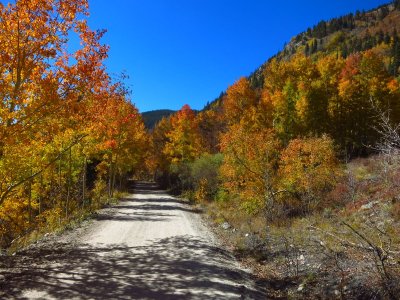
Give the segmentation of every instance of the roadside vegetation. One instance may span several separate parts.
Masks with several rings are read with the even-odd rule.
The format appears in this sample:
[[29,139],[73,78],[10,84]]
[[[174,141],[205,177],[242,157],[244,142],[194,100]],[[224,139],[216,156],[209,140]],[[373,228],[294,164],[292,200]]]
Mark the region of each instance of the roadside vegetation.
[[[160,121],[152,131],[152,150],[147,158],[147,166],[158,182],[177,194],[181,194],[204,207],[217,230],[245,262],[249,263],[260,274],[260,284],[265,285],[276,298],[307,298],[319,296],[327,298],[357,298],[398,299],[400,278],[399,203],[398,194],[399,162],[400,84],[398,60],[399,55],[397,23],[390,27],[384,26],[389,19],[393,21],[399,13],[397,2],[366,13],[348,16],[353,22],[351,28],[325,32],[318,42],[319,48],[312,52],[299,44],[289,52],[285,51],[270,60],[261,68],[262,74],[256,73],[248,78],[241,78],[216,100],[199,113],[194,113],[187,104],[177,113]],[[377,30],[374,35],[363,30],[372,23]],[[317,35],[318,26],[303,35]],[[334,43],[332,39],[342,31],[340,42]],[[356,33],[360,44],[351,48]],[[336,19],[325,24],[328,28]],[[385,38],[380,39],[382,29]]]
[[[105,70],[104,61],[107,56],[108,47],[100,42],[104,32],[91,30],[87,25],[88,5],[87,0],[53,1],[30,1],[14,1],[6,5],[0,3],[0,96],[2,100],[0,104],[0,248],[16,247],[45,233],[66,226],[75,219],[81,218],[117,197],[116,190],[122,190],[128,177],[141,159],[147,137],[141,117],[136,108],[129,100],[129,94],[122,81],[112,80]],[[80,46],[76,51],[70,52],[70,39],[79,40]]]

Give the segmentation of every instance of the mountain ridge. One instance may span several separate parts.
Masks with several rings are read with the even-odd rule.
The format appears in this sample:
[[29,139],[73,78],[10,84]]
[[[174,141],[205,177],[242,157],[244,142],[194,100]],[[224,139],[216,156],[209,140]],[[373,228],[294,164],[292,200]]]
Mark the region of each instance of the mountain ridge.
[[143,112],[141,113],[145,126],[148,130],[151,130],[162,118],[167,117],[171,115],[176,112],[175,110],[165,109],[156,109],[158,110],[154,110]]
[[[344,58],[356,52],[363,51],[371,49],[381,42],[386,40],[388,45],[391,38],[400,32],[400,0],[395,0],[366,11],[358,11],[327,20],[322,20],[313,26],[296,35],[284,46],[282,50],[268,59],[251,73],[245,77],[249,80],[252,88],[258,90],[262,88],[264,83],[264,70],[273,59],[279,60],[288,60],[294,55],[301,52],[309,56],[314,56],[336,52]],[[225,94],[223,91],[217,98],[206,105],[205,110],[214,106],[218,106]],[[400,57],[396,65],[391,68],[397,70],[400,66]]]

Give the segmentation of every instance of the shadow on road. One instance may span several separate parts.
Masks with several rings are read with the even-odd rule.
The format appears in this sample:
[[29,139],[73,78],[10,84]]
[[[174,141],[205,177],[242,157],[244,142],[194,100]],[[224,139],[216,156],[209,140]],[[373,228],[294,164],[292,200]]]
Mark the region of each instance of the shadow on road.
[[137,212],[137,211],[130,213],[126,213],[120,212],[112,214],[97,214],[92,218],[98,221],[106,221],[137,222],[156,222],[167,221],[172,217],[177,216],[174,214],[166,214],[158,212],[157,213],[145,212]]
[[32,289],[39,289],[42,293],[43,298],[52,297],[59,299],[69,299],[73,298],[86,299],[222,299],[235,298],[239,295],[245,295],[251,299],[264,299],[265,296],[243,286],[233,284],[232,280],[244,278],[245,272],[225,268],[221,261],[234,259],[222,249],[207,245],[206,241],[188,236],[179,236],[155,241],[147,246],[133,247],[118,246],[96,247],[85,245],[75,248],[68,244],[56,244],[45,248],[28,250],[10,258],[2,267],[7,266],[11,271],[4,272],[0,268],[0,275],[4,276],[0,281],[0,299],[24,299],[21,291]]
[[131,193],[148,194],[166,194],[166,192],[165,190],[161,190],[159,186],[155,183],[149,182],[136,181],[132,181],[130,185],[130,187],[128,191]]
[[[239,284],[250,275],[229,263],[234,259],[229,253],[218,247],[213,246],[204,238],[187,235],[179,235],[172,237],[150,240],[143,245],[134,247],[121,244],[101,245],[56,243],[51,241],[18,253],[14,256],[0,257],[0,299],[29,299],[32,295],[39,299],[55,298],[60,299],[229,299],[265,299],[265,295]],[[169,220],[185,211],[194,211],[181,200],[170,198],[161,191],[152,198],[129,198],[117,206],[114,213],[100,212],[95,219],[100,221],[107,220],[137,222],[150,221],[155,222]],[[139,194],[147,192],[154,194],[157,186],[145,183],[135,185]],[[28,290],[37,291],[37,294],[26,294]]]
[[156,201],[151,202],[155,204],[148,204],[149,201],[146,198],[146,204],[133,204],[134,203],[139,203],[143,202],[142,200],[138,199],[133,199],[128,201],[133,205],[119,205],[116,207],[123,209],[132,209],[132,214],[136,211],[149,211],[153,212],[156,211],[158,216],[159,214],[163,214],[158,212],[163,211],[183,211],[193,213],[199,213],[202,211],[194,208],[189,207],[186,203],[185,206],[169,205],[167,204],[170,203],[180,203],[178,202],[169,202],[168,200],[160,199]]

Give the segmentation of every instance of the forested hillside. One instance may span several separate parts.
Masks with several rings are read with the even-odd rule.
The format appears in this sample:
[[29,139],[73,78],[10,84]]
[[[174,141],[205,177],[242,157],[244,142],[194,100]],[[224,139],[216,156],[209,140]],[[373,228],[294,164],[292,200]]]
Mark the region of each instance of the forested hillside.
[[[366,12],[365,11],[353,13],[327,21],[322,21],[293,38],[278,54],[271,58],[250,76],[249,79],[253,88],[262,88],[264,81],[264,71],[269,61],[275,58],[279,60],[287,60],[297,53],[303,53],[307,56],[331,54],[337,54],[344,58],[355,52],[368,50],[378,45],[383,43],[390,46],[393,53],[393,59],[388,66],[390,73],[396,76],[400,65],[400,59],[398,56],[398,34],[400,31],[400,17],[398,1],[394,1],[392,4],[384,5],[376,9]],[[391,44],[392,39],[396,40]]]
[[[398,76],[400,64],[399,50],[400,14],[398,9],[399,5],[396,0],[392,4],[384,5],[376,9],[366,12],[365,11],[353,13],[327,21],[323,21],[292,38],[290,42],[286,44],[283,49],[274,56],[268,59],[266,63],[262,65],[249,76],[247,77],[252,88],[258,90],[263,89],[265,77],[265,70],[272,60],[280,61],[285,61],[290,60],[295,54],[304,54],[305,56],[314,58],[331,54],[345,58],[354,53],[371,49],[379,45],[385,44],[390,50],[391,61],[385,61],[387,70],[394,76]],[[219,97],[208,105],[207,108],[218,103],[223,99],[224,92]]]
[[[216,222],[227,228],[234,227],[236,248],[267,261],[271,255],[277,255],[269,269],[282,270],[277,279],[285,281],[303,280],[300,292],[309,279],[327,281],[334,289],[317,291],[329,298],[336,295],[331,293],[336,288],[337,295],[359,297],[377,297],[397,299],[400,270],[396,262],[400,248],[398,184],[399,167],[397,155],[400,142],[397,131],[400,120],[400,54],[399,41],[400,17],[399,2],[395,1],[372,11],[360,12],[320,23],[293,38],[280,53],[270,59],[248,78],[243,77],[233,84],[216,100],[196,115],[187,104],[177,113],[160,121],[152,132],[152,153],[147,159],[147,165],[161,184],[205,205]],[[287,261],[286,270],[277,262]],[[320,256],[322,252],[328,257],[324,262]],[[264,260],[259,269],[268,264]]]
[[144,112],[141,114],[146,128],[150,130],[154,128],[154,127],[162,118],[167,117],[174,113],[176,111],[165,109],[163,110],[157,110]]

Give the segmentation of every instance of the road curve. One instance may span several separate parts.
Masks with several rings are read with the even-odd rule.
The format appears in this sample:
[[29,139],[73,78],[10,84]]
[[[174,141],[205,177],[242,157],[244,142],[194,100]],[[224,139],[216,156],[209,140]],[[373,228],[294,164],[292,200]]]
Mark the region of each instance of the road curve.
[[114,208],[100,211],[95,220],[91,221],[85,230],[79,234],[70,233],[66,238],[61,237],[59,241],[45,244],[19,253],[0,266],[0,298],[5,299],[265,299],[264,295],[255,290],[249,274],[246,270],[242,270],[231,254],[219,247],[213,236],[203,224],[198,213],[182,201],[156,189],[153,184],[137,182],[135,192]]

